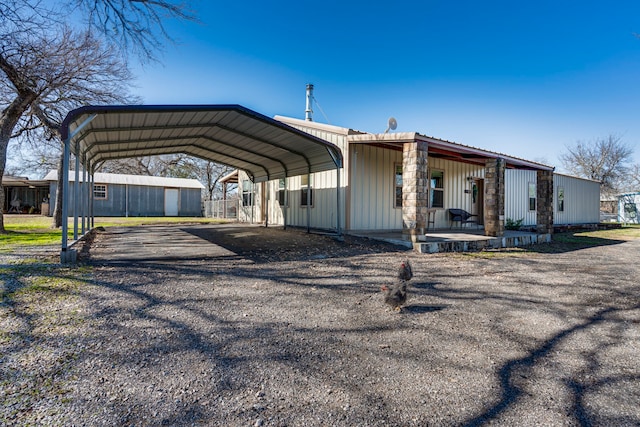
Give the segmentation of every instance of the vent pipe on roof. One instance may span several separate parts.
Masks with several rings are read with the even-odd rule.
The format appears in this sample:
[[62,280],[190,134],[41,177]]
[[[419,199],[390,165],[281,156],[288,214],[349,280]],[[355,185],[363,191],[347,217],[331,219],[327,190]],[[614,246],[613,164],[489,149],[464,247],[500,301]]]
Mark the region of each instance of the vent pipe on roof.
[[312,105],[313,93],[313,88],[314,88],[313,84],[307,84],[306,87],[306,99],[305,120],[308,121],[313,121],[312,115],[313,115]]

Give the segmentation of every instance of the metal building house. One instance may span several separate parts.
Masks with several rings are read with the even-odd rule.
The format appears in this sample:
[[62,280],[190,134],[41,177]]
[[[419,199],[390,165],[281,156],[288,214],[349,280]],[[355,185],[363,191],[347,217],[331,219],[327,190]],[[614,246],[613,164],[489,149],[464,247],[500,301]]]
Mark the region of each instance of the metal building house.
[[[100,173],[95,173],[93,189],[93,212],[95,216],[117,216],[121,217],[158,216],[202,216],[202,191],[204,187],[200,182],[194,179],[169,178],[120,174]],[[53,170],[43,179],[49,181],[51,200],[55,200],[58,178],[57,171]],[[69,180],[71,184],[75,181],[75,173],[69,173]],[[70,192],[70,206],[74,206],[73,199],[74,193]]]
[[[340,171],[340,188],[336,186],[335,173],[321,172],[253,185],[245,174],[238,174],[239,192],[243,193],[239,221],[263,222],[267,216],[270,223],[304,227],[308,218],[312,228],[331,229],[336,215],[340,215],[346,232],[404,231],[415,224],[406,224],[407,196],[403,181],[406,177],[407,157],[412,155],[403,150],[409,144],[425,144],[428,158],[422,181],[423,193],[407,197],[428,198],[428,218],[424,221],[427,228],[448,229],[451,225],[449,209],[462,209],[477,216],[478,228],[483,229],[488,218],[486,205],[498,188],[504,194],[505,216],[515,217],[523,212],[528,224],[538,226],[539,173],[546,172],[546,182],[553,182],[553,168],[534,162],[430,137],[411,132],[375,134],[305,120],[276,116],[277,120],[336,145],[342,152],[345,167]],[[491,163],[499,162],[505,170],[504,188],[486,186]],[[567,220],[591,222],[590,211],[582,210]],[[553,186],[541,200],[548,200],[546,209],[553,210]],[[566,196],[577,194],[569,190],[575,183],[563,184]],[[589,192],[597,195],[599,190],[597,183],[589,183]],[[531,188],[534,201],[531,210],[528,192]],[[337,210],[336,201],[340,199],[343,210]],[[594,208],[597,215],[599,205],[596,201]],[[576,206],[566,200],[566,206]],[[310,202],[307,208],[307,196]]]

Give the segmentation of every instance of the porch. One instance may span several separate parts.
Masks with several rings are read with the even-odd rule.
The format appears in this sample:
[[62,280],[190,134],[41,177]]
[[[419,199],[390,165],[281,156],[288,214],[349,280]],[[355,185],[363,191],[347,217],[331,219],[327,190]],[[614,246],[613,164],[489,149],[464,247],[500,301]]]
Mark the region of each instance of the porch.
[[503,236],[499,237],[486,236],[483,229],[445,229],[439,230],[435,229],[426,233],[423,240],[414,243],[410,241],[408,235],[403,236],[402,231],[385,232],[373,231],[349,232],[350,235],[382,241],[411,248],[420,253],[461,252],[469,252],[493,249],[521,247],[536,244],[551,242],[551,234],[547,233],[540,234],[532,232],[505,230]]

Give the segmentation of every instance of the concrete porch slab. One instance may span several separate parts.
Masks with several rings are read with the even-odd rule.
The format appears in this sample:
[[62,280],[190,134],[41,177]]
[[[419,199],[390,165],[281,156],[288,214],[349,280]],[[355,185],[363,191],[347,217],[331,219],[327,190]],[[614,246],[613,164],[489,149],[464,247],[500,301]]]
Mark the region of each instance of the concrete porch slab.
[[414,243],[410,241],[399,232],[367,232],[347,233],[355,236],[368,238],[411,248],[420,253],[459,252],[469,252],[493,249],[520,247],[551,242],[551,233],[540,234],[529,232],[505,230],[504,236],[500,237],[485,236],[483,230],[447,230],[432,230],[425,234],[424,241]]

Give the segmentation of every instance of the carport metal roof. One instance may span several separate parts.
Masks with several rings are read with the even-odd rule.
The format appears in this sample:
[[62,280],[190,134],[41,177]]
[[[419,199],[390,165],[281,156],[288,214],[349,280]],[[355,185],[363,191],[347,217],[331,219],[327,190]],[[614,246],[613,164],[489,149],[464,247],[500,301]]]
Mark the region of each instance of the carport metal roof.
[[[107,160],[165,154],[182,153],[230,166],[245,171],[254,183],[341,168],[343,164],[342,153],[337,146],[280,122],[239,105],[153,105],[131,106],[117,105],[113,106],[86,106],[70,111],[61,125],[61,135],[64,142],[62,228],[62,261],[67,260],[67,225],[69,192],[68,187],[68,177],[70,154],[76,155],[74,211],[74,239],[78,237],[78,212],[82,210],[83,219],[85,214],[84,205],[80,206],[79,174],[80,166],[91,175]],[[87,190],[86,195],[92,194]]]
[[164,154],[183,153],[230,166],[245,171],[254,182],[259,182],[316,172],[342,167],[342,155],[338,147],[330,143],[239,105],[145,105],[141,106],[87,106],[71,111],[64,120],[61,131],[63,140],[70,142],[70,152],[79,157],[81,162],[92,171],[106,160]]

